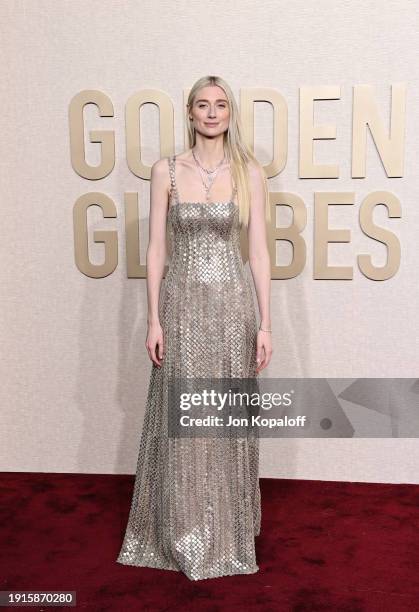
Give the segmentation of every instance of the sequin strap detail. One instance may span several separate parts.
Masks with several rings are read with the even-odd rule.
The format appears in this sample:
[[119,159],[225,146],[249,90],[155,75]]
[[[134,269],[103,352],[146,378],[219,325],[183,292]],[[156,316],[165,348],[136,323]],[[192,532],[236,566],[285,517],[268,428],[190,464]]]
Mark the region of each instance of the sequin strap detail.
[[174,155],[168,158],[169,167],[169,171],[171,184],[171,188],[173,195],[174,193],[176,204],[180,203],[179,202],[179,196],[176,184],[175,173],[175,157]]
[[234,202],[234,198],[237,192],[236,186],[234,184],[232,192],[231,201]]

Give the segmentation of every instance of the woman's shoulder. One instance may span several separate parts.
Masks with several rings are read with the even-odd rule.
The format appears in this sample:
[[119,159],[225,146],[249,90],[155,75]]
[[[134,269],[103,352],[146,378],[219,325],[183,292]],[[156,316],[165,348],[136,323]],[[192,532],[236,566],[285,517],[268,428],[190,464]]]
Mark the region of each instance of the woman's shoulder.
[[259,172],[262,167],[261,163],[255,158],[249,158],[246,163],[248,170],[252,172]]
[[249,176],[249,178],[254,181],[256,181],[260,180],[260,178],[264,176],[264,170],[262,164],[256,159],[250,159],[247,161],[247,165]]
[[165,156],[155,161],[152,165],[152,169],[156,169],[157,171],[164,167],[167,167],[169,161],[172,156]]
[[152,164],[151,169],[151,176],[154,178],[162,177],[162,178],[166,177],[169,173],[169,163],[171,156],[166,156],[159,159]]
[[170,187],[169,155],[159,159],[152,164],[151,168],[151,172],[150,179],[153,184],[163,184],[168,191]]
[[185,161],[188,162],[190,157],[190,150],[186,150],[181,153],[169,155],[170,156],[165,156],[159,159],[152,165],[152,169],[155,169],[157,172],[168,168],[170,160],[176,157],[176,161],[183,162]]

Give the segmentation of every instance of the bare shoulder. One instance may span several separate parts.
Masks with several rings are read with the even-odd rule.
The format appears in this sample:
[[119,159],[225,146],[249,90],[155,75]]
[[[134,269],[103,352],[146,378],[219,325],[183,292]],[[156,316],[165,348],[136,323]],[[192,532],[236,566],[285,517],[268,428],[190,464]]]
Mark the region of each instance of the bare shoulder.
[[162,178],[169,175],[169,170],[168,157],[164,157],[154,162],[154,163],[151,168],[151,173],[154,177],[158,178]]
[[170,175],[169,168],[168,157],[164,157],[154,162],[151,168],[151,182],[154,188],[160,189],[164,190],[168,192],[170,187]]
[[252,183],[259,183],[264,176],[264,172],[263,167],[257,160],[252,160],[252,159],[247,162],[247,165],[249,174],[249,178]]

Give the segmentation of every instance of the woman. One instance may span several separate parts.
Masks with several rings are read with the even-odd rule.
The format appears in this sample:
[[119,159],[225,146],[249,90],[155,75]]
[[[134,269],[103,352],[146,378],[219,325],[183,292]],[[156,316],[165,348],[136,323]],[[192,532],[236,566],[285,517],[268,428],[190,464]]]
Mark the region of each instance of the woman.
[[[170,437],[167,430],[169,377],[253,378],[268,365],[272,354],[270,320],[270,265],[266,234],[266,222],[270,217],[267,183],[263,170],[243,140],[237,106],[228,84],[221,77],[210,76],[199,79],[190,91],[187,107],[189,149],[182,154],[158,160],[152,167],[149,242],[147,254],[148,326],[146,345],[152,366],[131,508],[123,544],[117,561],[123,564],[181,571],[191,580],[257,572],[254,536],[259,535],[261,517],[258,472],[259,450],[258,439],[215,437],[208,439]],[[258,331],[250,282],[246,276],[240,253],[240,229],[247,227],[249,247],[249,261],[257,295],[260,314],[260,325]],[[166,226],[169,230],[172,252],[161,301],[160,292],[166,259]]]

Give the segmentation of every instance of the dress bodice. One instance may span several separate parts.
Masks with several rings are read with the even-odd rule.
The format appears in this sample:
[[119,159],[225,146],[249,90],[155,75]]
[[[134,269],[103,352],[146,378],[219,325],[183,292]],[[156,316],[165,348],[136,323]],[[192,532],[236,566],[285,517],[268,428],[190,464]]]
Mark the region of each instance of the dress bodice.
[[168,213],[168,220],[171,251],[168,280],[173,279],[179,282],[215,283],[220,282],[229,283],[246,282],[245,272],[240,249],[240,236],[241,224],[239,220],[239,208],[234,202],[234,187],[231,200],[222,202],[179,202],[174,169],[175,158],[169,158],[171,185],[171,194]]
[[190,282],[231,282],[235,280],[243,280],[244,268],[240,248],[240,225],[237,205],[231,202],[205,203],[197,202],[172,204],[169,209],[168,217],[171,252],[169,272],[177,281]]

